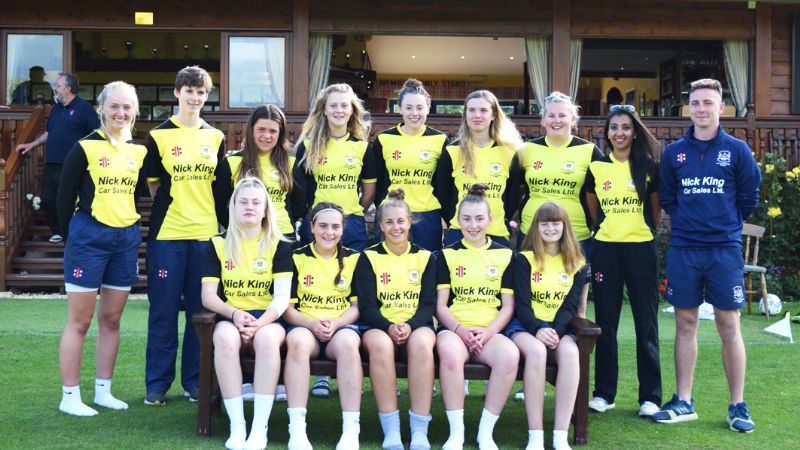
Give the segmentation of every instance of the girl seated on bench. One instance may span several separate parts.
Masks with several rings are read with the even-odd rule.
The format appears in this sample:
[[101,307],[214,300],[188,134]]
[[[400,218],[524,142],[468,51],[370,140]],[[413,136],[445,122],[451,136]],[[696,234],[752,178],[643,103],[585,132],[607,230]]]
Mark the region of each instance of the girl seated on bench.
[[[215,367],[225,408],[229,417],[231,434],[225,445],[228,449],[264,449],[267,444],[267,427],[280,370],[280,348],[284,341],[285,331],[278,321],[288,305],[291,283],[291,246],[283,238],[277,225],[275,208],[261,179],[247,176],[236,184],[229,206],[230,223],[226,232],[211,238],[206,262],[202,274],[202,305],[220,316],[213,333]],[[242,396],[242,372],[240,364],[240,349],[243,345],[253,347],[256,356],[254,378],[254,414],[251,432],[247,441]]]
[[436,269],[435,260],[431,252],[409,241],[412,218],[411,210],[404,200],[404,190],[399,189],[389,192],[388,199],[378,209],[377,219],[384,241],[367,249],[359,258],[355,274],[362,323],[370,328],[363,336],[364,346],[368,352],[370,377],[384,434],[383,450],[403,450],[400,428],[400,417],[398,407],[395,356],[398,352],[408,363],[408,379],[410,407],[411,448],[415,450],[431,449],[427,436],[434,379],[434,363],[433,350],[436,340],[433,328],[432,319],[436,304]]
[[359,450],[360,419],[359,421],[363,372],[359,349],[361,343],[359,326],[355,323],[359,317],[357,299],[351,286],[358,253],[342,246],[345,218],[342,207],[329,202],[320,202],[308,214],[313,241],[293,253],[294,269],[291,302],[285,314],[288,333],[286,338],[287,348],[284,377],[287,392],[289,423],[288,450],[312,450],[306,432],[306,409],[309,391],[310,360],[321,357],[336,361],[337,376],[343,423],[341,436],[336,450]]
[[558,372],[555,387],[555,416],[553,438],[553,447],[557,450],[569,449],[567,435],[579,381],[579,355],[575,337],[569,331],[570,322],[577,311],[583,286],[586,282],[589,270],[564,208],[552,202],[542,204],[536,212],[514,263],[514,280],[516,304],[516,316],[504,332],[517,346],[525,361],[523,381],[524,385],[524,399],[529,431],[529,442],[525,450],[543,450],[543,409],[546,367],[548,356],[554,357],[558,367]]
[[497,449],[492,436],[494,426],[507,400],[518,370],[519,352],[514,343],[501,333],[514,314],[513,278],[511,265],[512,251],[487,237],[487,230],[493,219],[485,195],[487,184],[474,184],[458,206],[457,219],[464,239],[444,248],[437,259],[437,317],[440,323],[436,345],[439,357],[439,377],[451,434],[442,449],[447,450],[462,449],[464,442],[464,364],[471,360],[488,365],[491,369],[485,403],[478,430],[477,441],[481,450]]

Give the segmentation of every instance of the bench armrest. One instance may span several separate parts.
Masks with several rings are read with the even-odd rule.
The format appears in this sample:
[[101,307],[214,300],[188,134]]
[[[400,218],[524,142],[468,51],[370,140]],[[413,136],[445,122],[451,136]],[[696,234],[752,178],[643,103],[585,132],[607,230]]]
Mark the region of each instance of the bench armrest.
[[601,328],[593,322],[585,318],[574,316],[570,324],[573,332],[575,333],[576,337],[585,336],[599,336],[601,333]]

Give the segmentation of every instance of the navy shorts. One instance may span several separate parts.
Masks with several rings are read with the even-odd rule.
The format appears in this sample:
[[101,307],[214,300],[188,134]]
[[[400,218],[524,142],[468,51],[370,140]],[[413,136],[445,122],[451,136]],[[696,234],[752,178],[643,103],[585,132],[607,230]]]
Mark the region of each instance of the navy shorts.
[[665,294],[666,300],[677,308],[697,308],[705,301],[722,310],[732,310],[742,308],[745,303],[745,295],[743,285],[743,272],[744,264],[742,250],[738,247],[729,247],[692,249],[671,247],[666,255],[666,274],[668,281]]
[[513,340],[514,336],[515,336],[519,333],[528,331],[519,320],[515,316],[509,323],[501,333],[508,338]]
[[[345,329],[354,331],[360,338],[369,328],[361,323],[356,322],[352,324],[342,326],[338,328],[334,334],[334,336],[340,331]],[[317,359],[326,359],[325,352],[327,345],[331,341],[324,342],[318,339],[312,332],[312,336],[317,340],[320,350]],[[287,335],[295,328],[305,328],[302,326],[289,324],[283,321],[282,325],[283,325]]]
[[[264,314],[266,310],[243,310],[248,313],[257,319],[258,319]],[[216,322],[226,321],[233,323],[233,321],[230,317],[217,314],[216,318]],[[278,320],[274,322],[280,325],[284,326],[279,317]]]
[[138,223],[122,228],[111,227],[101,223],[87,214],[76,213],[70,221],[68,239],[66,245],[63,265],[65,283],[87,288],[97,289],[102,286],[129,287],[139,281],[138,258],[138,247],[141,242],[141,233]]

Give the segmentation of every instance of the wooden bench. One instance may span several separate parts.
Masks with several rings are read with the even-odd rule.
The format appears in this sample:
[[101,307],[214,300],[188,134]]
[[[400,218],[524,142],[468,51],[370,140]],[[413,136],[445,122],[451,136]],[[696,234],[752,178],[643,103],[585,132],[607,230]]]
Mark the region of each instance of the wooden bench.
[[[221,415],[221,396],[214,366],[213,330],[215,323],[215,313],[203,312],[194,314],[192,320],[198,335],[201,350],[200,359],[199,392],[197,420],[197,434],[203,436],[211,435],[211,415]],[[573,417],[574,433],[574,442],[578,445],[588,444],[588,424],[589,376],[590,356],[593,350],[597,336],[601,333],[601,329],[589,320],[575,317],[570,325],[576,337],[579,350],[580,377]],[[321,375],[336,376],[336,365],[334,361],[322,360],[311,360],[311,375]],[[483,364],[465,364],[465,378],[472,380],[488,380],[490,373],[489,368]],[[253,373],[255,364],[254,355],[243,352],[241,359],[243,373]],[[556,383],[557,365],[548,365],[546,372],[546,381],[552,384]],[[398,378],[407,378],[407,364],[399,361],[396,365]],[[366,354],[362,351],[364,373],[367,377],[369,373]],[[516,376],[518,380],[522,379],[523,369],[521,364]],[[438,366],[435,374],[438,378]]]

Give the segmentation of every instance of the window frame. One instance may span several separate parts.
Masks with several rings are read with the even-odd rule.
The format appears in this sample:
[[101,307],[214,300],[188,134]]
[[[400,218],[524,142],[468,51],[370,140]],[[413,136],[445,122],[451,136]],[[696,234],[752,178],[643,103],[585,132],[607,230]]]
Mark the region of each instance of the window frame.
[[220,68],[220,100],[219,104],[222,111],[249,111],[251,107],[230,107],[229,85],[230,75],[230,39],[235,37],[280,38],[284,38],[284,63],[285,71],[284,75],[286,82],[284,85],[284,105],[283,110],[287,110],[292,103],[292,91],[290,81],[292,78],[292,60],[293,56],[290,50],[292,46],[292,33],[286,32],[222,32],[221,37]]
[[0,31],[0,97],[4,103],[7,96],[6,88],[7,80],[7,67],[8,35],[58,35],[62,36],[62,59],[63,63],[62,72],[73,72],[73,55],[71,50],[72,46],[72,31],[68,30],[24,29],[19,29],[9,30],[8,29]]

